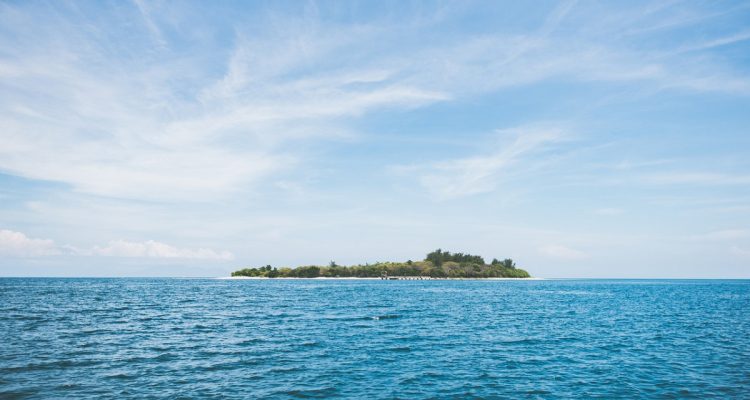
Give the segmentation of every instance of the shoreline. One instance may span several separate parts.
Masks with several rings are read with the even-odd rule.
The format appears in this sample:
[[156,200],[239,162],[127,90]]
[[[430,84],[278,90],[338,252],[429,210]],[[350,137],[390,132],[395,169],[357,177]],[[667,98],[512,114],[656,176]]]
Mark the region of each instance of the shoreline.
[[[309,278],[287,277],[278,277],[274,278],[264,277],[255,277],[237,276],[233,277],[220,277],[214,278],[220,280],[386,280],[379,277],[319,277]],[[457,280],[469,280],[484,281],[488,280],[503,281],[537,280],[544,280],[544,278],[531,277],[525,278],[512,278],[502,277],[480,278],[428,278],[419,279],[416,277],[404,277],[408,279],[394,279],[397,280],[416,281],[421,280],[434,281]]]

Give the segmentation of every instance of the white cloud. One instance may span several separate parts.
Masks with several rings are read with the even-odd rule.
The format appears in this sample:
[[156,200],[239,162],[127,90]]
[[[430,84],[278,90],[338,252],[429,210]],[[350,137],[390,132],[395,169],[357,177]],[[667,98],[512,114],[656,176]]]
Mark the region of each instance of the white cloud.
[[122,240],[110,241],[107,246],[101,247],[95,247],[87,253],[94,256],[123,257],[158,258],[202,259],[223,260],[230,260],[234,258],[232,254],[226,251],[218,252],[211,249],[203,248],[195,249],[179,248],[163,243],[151,240],[143,242],[133,242]]
[[2,229],[0,232],[0,255],[12,257],[38,257],[56,255],[62,254],[60,250],[55,244],[53,240],[45,239],[38,239],[30,238],[20,232]]
[[[220,198],[256,186],[265,176],[297,166],[301,156],[288,148],[304,139],[339,138],[347,129],[339,120],[384,107],[410,108],[448,99],[448,95],[439,90],[425,88],[400,80],[389,79],[390,72],[361,63],[346,71],[331,66],[289,79],[291,72],[325,60],[334,50],[347,52],[363,35],[340,35],[312,28],[247,40],[240,33],[225,76],[211,76],[209,71],[216,68],[216,60],[206,63],[201,54],[184,61],[160,43],[156,52],[144,51],[143,58],[122,58],[107,53],[128,45],[118,41],[105,44],[72,21],[57,19],[34,36],[0,36],[0,41],[15,49],[10,56],[0,61],[0,87],[6,88],[6,96],[0,97],[3,145],[0,149],[0,168],[9,173],[34,179],[64,182],[77,191],[90,194],[148,200],[206,200]],[[136,3],[150,37],[164,40],[155,21],[141,3]],[[25,22],[8,20],[8,31],[21,30]],[[185,87],[195,88],[185,93]]]
[[655,166],[659,166],[667,164],[674,163],[675,160],[669,159],[658,159],[654,160],[642,161],[638,161],[624,160],[614,165],[609,165],[606,167],[612,168],[616,170],[628,170],[646,168],[650,168]]
[[[591,169],[583,156],[564,164],[555,160],[574,153],[550,133],[528,122],[538,118],[564,118],[595,134],[586,145],[603,138],[626,142],[615,155],[601,153],[602,164],[630,156],[682,157],[693,166],[688,147],[666,148],[659,127],[675,127],[649,120],[642,131],[616,123],[621,111],[642,112],[637,98],[665,90],[749,94],[748,76],[729,54],[712,54],[704,50],[744,39],[746,34],[710,38],[729,29],[684,29],[701,33],[701,39],[639,28],[666,30],[664,21],[674,10],[646,18],[641,8],[611,4],[596,9],[561,4],[545,19],[536,12],[527,19],[456,31],[466,14],[445,12],[446,19],[424,19],[413,25],[415,15],[399,8],[397,24],[382,16],[340,25],[324,11],[300,21],[286,13],[224,14],[222,5],[207,15],[193,21],[183,18],[197,9],[140,2],[99,9],[99,5],[47,7],[22,2],[2,5],[0,27],[0,171],[66,185],[44,185],[50,192],[25,197],[41,202],[20,213],[7,206],[4,219],[39,226],[77,243],[87,243],[85,252],[58,245],[56,252],[94,255],[223,259],[225,252],[193,249],[205,241],[239,252],[250,252],[242,238],[264,235],[287,238],[318,231],[299,225],[321,220],[331,226],[348,224],[352,218],[318,216],[357,203],[379,222],[384,214],[415,210],[415,221],[439,213],[501,220],[520,218],[560,192],[571,195],[562,201],[595,201],[583,206],[595,211],[597,198],[611,198],[610,183],[595,187],[604,178],[620,178],[608,170]],[[506,188],[501,204],[480,201],[414,207],[403,182],[379,180],[373,167],[382,155],[390,160],[430,160],[409,170],[435,196],[446,200]],[[346,146],[322,146],[316,142],[355,138],[363,126],[374,138],[382,132],[425,146],[404,146],[396,151],[376,143],[371,149],[353,141]],[[493,123],[503,127],[510,119],[521,125],[506,142],[462,153],[476,138],[475,130]],[[748,184],[749,180],[739,175],[671,175],[644,182]],[[622,179],[643,177],[655,162],[620,164]],[[415,113],[390,113],[382,120],[380,111],[407,110],[452,100],[456,104]],[[455,127],[467,119],[451,136],[427,133],[432,122]],[[265,231],[256,224],[265,218],[290,219],[281,229],[271,222]],[[535,243],[570,243],[571,236],[560,234]],[[519,114],[514,107],[536,99],[545,99]],[[437,158],[448,142],[459,143],[447,157]],[[683,42],[703,46],[685,53]],[[567,191],[571,185],[589,185],[578,192]],[[625,202],[642,195],[636,186]],[[689,6],[698,17],[706,16],[698,6]],[[599,209],[598,215],[614,215],[614,209]],[[172,245],[143,240],[161,237]],[[537,226],[563,225],[546,219]],[[271,182],[282,182],[276,191],[268,191]],[[729,197],[733,194],[714,191],[713,196]],[[529,198],[528,190],[547,195]],[[360,162],[356,155],[372,149]],[[122,201],[101,196],[148,201]],[[696,215],[698,222],[715,217]],[[391,209],[395,197],[402,208]],[[398,217],[384,219],[392,227]],[[279,246],[268,241],[267,252]],[[189,200],[211,201],[197,206]],[[88,225],[86,234],[74,228]],[[360,176],[373,182],[363,186]],[[296,183],[312,176],[305,186]],[[553,246],[551,253],[566,254]],[[183,240],[172,241],[176,231]],[[58,202],[61,192],[68,202]]]
[[654,174],[643,177],[643,181],[654,184],[672,184],[676,185],[683,184],[722,185],[741,185],[750,184],[750,175],[739,175],[719,173],[709,172],[673,172],[669,173]]
[[744,229],[729,229],[723,230],[710,232],[705,234],[692,236],[690,239],[696,241],[727,241],[746,238],[750,236],[750,230]]
[[148,4],[141,0],[133,0],[133,2],[136,6],[142,17],[144,23],[150,33],[153,40],[159,48],[163,48],[167,46],[167,43],[162,33],[156,24],[151,16]]
[[67,245],[59,245],[50,239],[36,239],[27,237],[24,233],[8,230],[0,230],[0,255],[12,257],[38,257],[67,255],[72,256],[134,257],[143,258],[165,258],[188,259],[221,260],[231,260],[235,257],[229,251],[217,251],[207,248],[192,249],[175,247],[167,244],[151,240],[142,242],[134,242],[122,240],[111,241],[105,246],[95,246],[90,249],[82,249]]
[[744,257],[750,257],[750,250],[746,249],[737,246],[733,246],[729,249],[731,253],[737,256]]
[[502,134],[516,136],[512,142],[490,154],[449,160],[418,168],[428,170],[419,178],[420,184],[433,194],[442,199],[449,199],[493,191],[502,174],[507,173],[510,168],[523,157],[551,143],[562,141],[564,135],[561,129],[555,128],[542,128],[523,127],[498,132]]
[[686,52],[704,50],[710,49],[716,47],[729,45],[745,41],[750,40],[750,31],[742,31],[744,32],[739,32],[732,35],[698,43],[683,47],[677,50],[676,52]]
[[578,250],[563,245],[555,244],[540,247],[539,251],[543,254],[550,257],[555,258],[566,260],[579,260],[588,258],[588,256],[585,252]]
[[[144,43],[128,31],[128,40],[106,40],[118,36],[112,14],[84,24],[50,10],[31,12],[19,4],[0,21],[5,28],[0,43],[9,52],[0,62],[1,112],[0,169],[27,178],[65,182],[77,191],[99,195],[152,200],[216,199],[258,184],[265,177],[299,165],[306,159],[291,148],[302,139],[335,138],[348,131],[348,119],[384,108],[411,108],[550,79],[649,83],[649,87],[750,93],[748,80],[701,58],[699,62],[685,55],[642,52],[637,48],[600,40],[639,23],[640,12],[586,29],[565,30],[562,34],[552,34],[569,18],[592,18],[570,1],[552,10],[541,28],[523,35],[495,34],[453,37],[433,45],[401,39],[419,37],[424,26],[407,24],[397,29],[388,24],[350,25],[325,25],[316,19],[279,18],[261,35],[246,33],[240,20],[228,22],[237,33],[234,51],[211,53],[195,42],[196,50],[182,54],[173,49],[156,13],[140,0],[127,12],[142,19],[139,34],[149,39]],[[442,195],[446,197],[491,190],[491,177],[513,160],[512,148],[507,155],[502,153],[463,159],[435,167],[458,178],[466,178],[485,187],[449,182]],[[709,46],[745,39],[746,31],[734,36],[714,40]],[[177,29],[182,21],[173,15],[168,28]],[[440,176],[426,176],[423,182],[431,187]],[[217,66],[226,66],[226,73],[216,73]],[[31,24],[38,27],[33,34],[26,33]],[[521,137],[515,147],[522,147],[527,139]]]

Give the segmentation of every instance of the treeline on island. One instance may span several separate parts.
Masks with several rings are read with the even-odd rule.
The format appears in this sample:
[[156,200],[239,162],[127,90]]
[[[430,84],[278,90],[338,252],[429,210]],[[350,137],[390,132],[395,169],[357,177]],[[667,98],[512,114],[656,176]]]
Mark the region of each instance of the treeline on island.
[[286,277],[306,278],[327,277],[381,277],[385,275],[392,276],[419,276],[437,278],[491,278],[495,277],[518,278],[528,278],[529,274],[524,270],[516,267],[512,259],[499,260],[494,258],[489,264],[480,256],[461,253],[452,253],[438,249],[426,255],[423,261],[389,262],[379,262],[371,264],[344,266],[338,265],[332,260],[328,266],[302,266],[295,268],[282,267],[278,268],[268,265],[263,267],[245,268],[232,273],[232,277],[265,277],[269,278]]

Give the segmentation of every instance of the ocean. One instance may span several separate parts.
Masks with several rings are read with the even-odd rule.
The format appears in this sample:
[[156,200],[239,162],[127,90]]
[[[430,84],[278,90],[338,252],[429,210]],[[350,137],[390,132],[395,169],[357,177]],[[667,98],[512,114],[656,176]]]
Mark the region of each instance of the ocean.
[[485,398],[750,398],[750,280],[584,280],[460,281],[125,279],[4,278],[0,280],[0,398],[171,398],[354,398],[358,399]]

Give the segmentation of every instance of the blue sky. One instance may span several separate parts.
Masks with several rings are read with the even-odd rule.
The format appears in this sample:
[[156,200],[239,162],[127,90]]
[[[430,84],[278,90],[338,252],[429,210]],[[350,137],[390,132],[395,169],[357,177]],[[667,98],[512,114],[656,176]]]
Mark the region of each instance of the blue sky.
[[295,2],[29,2],[0,2],[0,276],[221,276],[240,266],[351,263],[415,259],[436,248],[513,259],[539,277],[750,277],[750,4],[741,2]]

